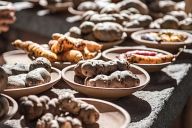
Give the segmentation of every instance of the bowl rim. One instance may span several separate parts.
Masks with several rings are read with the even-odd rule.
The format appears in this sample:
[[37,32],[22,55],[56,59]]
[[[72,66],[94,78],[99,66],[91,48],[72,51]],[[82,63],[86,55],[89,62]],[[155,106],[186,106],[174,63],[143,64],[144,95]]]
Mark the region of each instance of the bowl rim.
[[134,87],[124,88],[111,88],[99,87],[95,87],[87,86],[83,84],[80,84],[70,80],[66,77],[65,72],[69,71],[70,69],[75,67],[75,65],[71,65],[66,67],[61,71],[62,77],[64,80],[65,81],[68,83],[70,83],[76,86],[78,86],[91,89],[95,89],[110,90],[130,90],[140,88],[144,88],[150,81],[150,75],[146,72],[148,71],[146,71],[142,68],[136,65],[130,64],[131,67],[140,71],[145,75],[146,79],[144,83],[140,85]]
[[4,122],[9,119],[13,117],[16,113],[18,110],[18,105],[16,101],[11,97],[5,94],[0,94],[1,95],[6,98],[9,102],[9,105],[10,107],[10,103],[11,101],[12,105],[11,110],[10,108],[9,106],[9,109],[8,113],[3,117],[5,117],[4,120],[2,116],[2,120],[1,118],[0,123]]
[[[169,46],[173,46],[176,45],[176,46],[180,45],[184,45],[191,44],[192,42],[192,35],[189,33],[181,30],[169,29],[145,29],[143,30],[137,31],[131,34],[131,38],[135,41],[142,44],[146,44],[162,46],[163,45]],[[145,33],[152,32],[158,32],[161,31],[169,31],[178,33],[186,35],[188,38],[182,42],[163,42],[159,43],[155,41],[152,41],[144,40],[140,38],[142,36],[140,35]]]
[[7,89],[6,88],[3,92],[7,93],[6,92],[18,91],[22,91],[20,90],[24,91],[27,90],[41,87],[46,86],[47,86],[56,82],[60,80],[62,76],[61,75],[61,71],[59,69],[52,67],[51,67],[53,71],[53,73],[57,73],[58,75],[58,77],[57,78],[52,80],[47,83],[42,84],[29,87],[21,88]]
[[82,100],[86,102],[87,101],[92,101],[101,103],[106,104],[115,108],[121,112],[125,118],[125,121],[122,127],[120,128],[125,128],[129,125],[131,121],[131,117],[128,111],[127,111],[123,108],[120,106],[110,102],[104,100],[92,98],[76,98]]
[[[102,56],[104,59],[111,60],[107,55],[107,53],[113,52],[119,50],[140,50],[153,51],[169,55],[173,55],[173,54],[167,51],[162,50],[153,48],[139,47],[141,48],[137,47],[114,47],[116,48],[111,48],[103,51],[102,54]],[[144,64],[132,63],[139,66],[159,66],[171,64],[173,61],[172,62],[168,62],[157,64]]]

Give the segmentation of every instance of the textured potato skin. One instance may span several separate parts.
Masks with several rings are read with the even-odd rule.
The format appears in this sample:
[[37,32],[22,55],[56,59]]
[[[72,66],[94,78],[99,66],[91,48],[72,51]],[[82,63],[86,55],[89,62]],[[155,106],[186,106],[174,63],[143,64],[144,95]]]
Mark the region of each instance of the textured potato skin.
[[28,74],[20,74],[18,75],[9,76],[8,79],[8,84],[6,88],[8,89],[17,88],[24,88],[27,86],[25,85],[26,79],[26,75]]
[[26,86],[35,86],[37,85],[46,83],[50,81],[51,79],[51,75],[46,69],[42,68],[38,68],[36,69],[31,71],[27,74],[26,79]]
[[94,87],[98,87],[115,88],[125,88],[134,87],[139,85],[139,78],[130,71],[126,70],[124,71],[116,71],[109,75],[109,76],[101,74],[102,75],[97,75],[96,77],[92,78],[90,78],[86,79],[85,84],[85,85]]
[[51,63],[47,58],[41,57],[36,58],[32,63],[31,63],[29,68],[31,72],[33,70],[41,67],[46,69],[47,71],[51,72]]
[[120,24],[111,22],[103,22],[105,23],[100,23],[96,24],[94,28],[93,29],[93,33],[95,38],[101,41],[105,41],[107,42],[121,40],[123,33],[123,28]]
[[[69,128],[83,128],[81,127],[77,127],[81,125],[81,122],[85,124],[94,124],[98,121],[100,114],[96,107],[92,105],[80,100],[75,98],[73,94],[69,93],[65,93],[61,95],[60,95],[56,98],[54,98],[50,99],[50,98],[44,95],[39,97],[35,95],[23,96],[25,97],[20,98],[19,103],[19,113],[24,116],[24,117],[26,121],[41,120],[41,121],[37,123],[38,128],[50,128],[48,127],[43,127],[43,123],[48,123],[47,120],[43,120],[46,119],[50,119],[48,118],[54,119],[52,118],[58,119],[60,116],[68,119],[69,118],[73,118],[76,120],[70,120],[71,124],[75,127],[66,127]],[[62,121],[64,123],[68,120],[57,120],[58,122]],[[44,115],[48,115],[47,116],[44,117]],[[0,96],[0,100],[1,102],[1,98]],[[0,103],[0,107],[1,109],[1,105]]]
[[115,60],[104,62],[106,61],[100,60],[88,60],[86,61],[80,61],[76,66],[74,69],[76,75],[82,77],[91,77],[95,76],[99,74],[106,74],[106,75],[110,74],[115,71],[119,70],[121,71],[130,69],[129,68],[129,63],[125,60]]

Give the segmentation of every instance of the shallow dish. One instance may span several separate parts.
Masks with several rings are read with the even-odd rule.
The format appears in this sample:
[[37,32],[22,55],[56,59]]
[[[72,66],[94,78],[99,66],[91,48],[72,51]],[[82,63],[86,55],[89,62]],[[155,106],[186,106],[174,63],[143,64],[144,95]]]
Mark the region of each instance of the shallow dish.
[[7,114],[1,118],[0,119],[0,123],[3,123],[8,120],[14,116],[18,109],[18,105],[16,101],[12,98],[4,94],[0,94],[1,95],[5,97],[6,97],[6,98],[9,102],[9,110]]
[[[168,51],[172,51],[170,52],[176,51],[180,48],[184,47],[186,45],[190,45],[192,42],[192,35],[190,33],[179,30],[165,29],[146,29],[148,30],[143,30],[135,32],[132,35],[131,33],[131,37],[136,43],[147,46],[148,47],[154,48],[161,49]],[[163,42],[159,43],[155,41],[150,41],[141,39],[141,35],[146,33],[153,32],[158,32],[161,31],[167,31],[174,32],[185,35],[188,37],[184,42]]]
[[[102,56],[105,60],[110,60],[117,59],[117,55],[118,56],[123,53],[126,53],[127,51],[140,50],[154,51],[160,53],[168,55],[174,55],[170,53],[162,50],[150,48],[146,48],[130,47],[119,47],[117,48],[113,48],[103,51]],[[167,66],[173,62],[165,62],[167,63],[155,64],[143,64],[133,63],[136,65],[141,67],[147,71],[150,72],[154,72],[159,71],[163,68]]]
[[43,84],[30,87],[21,88],[9,89],[5,89],[3,92],[3,93],[8,95],[14,98],[17,98],[28,95],[32,95],[39,94],[49,89],[58,82],[61,78],[61,74],[60,70],[56,69],[57,68],[52,68],[51,77],[51,81],[47,83]]
[[140,85],[135,87],[127,88],[113,88],[95,87],[85,86],[85,85],[79,82],[78,83],[74,81],[75,75],[74,69],[73,71],[75,65],[72,65],[67,67],[62,70],[62,77],[66,83],[72,87],[75,90],[85,94],[89,96],[100,98],[106,98],[113,99],[122,97],[130,95],[134,92],[140,90],[146,86],[149,82],[150,81],[150,77],[148,73],[143,69],[135,65],[131,65],[131,66],[130,70],[139,77],[140,83]]
[[98,121],[99,127],[102,128],[127,128],[130,122],[131,121],[130,116],[128,112],[122,108],[121,107],[109,102],[101,100],[89,98],[77,98],[95,106],[99,111],[100,113],[100,117]]
[[[5,62],[6,63],[11,64],[11,63],[13,64],[17,62],[19,62],[25,64],[30,64],[32,61],[33,60],[36,58],[28,54],[24,51],[22,50],[14,50],[12,51],[8,51],[10,52],[3,53],[3,58]],[[62,70],[64,68],[70,65],[74,64],[75,63],[67,62],[52,62],[52,66],[54,67]],[[100,52],[92,59],[99,59],[101,57],[101,53]]]

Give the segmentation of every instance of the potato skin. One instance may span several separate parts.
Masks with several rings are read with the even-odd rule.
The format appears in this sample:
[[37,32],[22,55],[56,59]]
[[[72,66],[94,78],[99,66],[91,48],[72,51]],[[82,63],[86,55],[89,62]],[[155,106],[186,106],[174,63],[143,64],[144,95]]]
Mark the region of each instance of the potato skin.
[[123,33],[123,28],[120,24],[111,22],[103,22],[105,23],[100,23],[96,24],[94,28],[93,29],[93,33],[95,38],[100,41],[104,41],[108,42],[113,41],[121,40]]
[[92,78],[90,78],[86,79],[85,84],[85,85],[94,87],[98,87],[115,88],[125,88],[134,87],[139,85],[139,78],[130,71],[126,70],[124,71],[116,71],[114,72],[110,75],[109,76],[101,74],[102,75],[97,75],[96,77]]
[[104,74],[108,75],[115,71],[119,70],[121,71],[130,69],[129,68],[129,63],[125,60],[117,60],[119,59],[115,60],[109,61],[106,62],[102,60],[92,60],[82,61],[78,63],[74,69],[76,75],[82,77],[91,77],[95,76],[99,74]]
[[46,69],[47,71],[51,72],[51,63],[47,58],[41,57],[36,58],[32,63],[31,63],[29,68],[31,72],[33,70],[41,67]]
[[26,79],[26,85],[27,87],[34,86],[42,84],[47,83],[51,80],[51,75],[46,69],[42,68],[38,68],[36,69],[31,71],[27,74]]

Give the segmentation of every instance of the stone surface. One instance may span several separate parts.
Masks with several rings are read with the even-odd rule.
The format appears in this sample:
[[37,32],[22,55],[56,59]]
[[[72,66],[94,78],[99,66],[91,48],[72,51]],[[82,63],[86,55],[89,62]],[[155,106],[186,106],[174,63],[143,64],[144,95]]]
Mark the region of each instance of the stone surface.
[[[150,74],[151,78],[151,82],[143,90],[136,92],[130,96],[121,98],[112,102],[122,107],[130,113],[132,121],[129,128],[146,128],[150,127],[155,128],[167,128],[170,124],[182,110],[191,91],[187,90],[192,90],[189,82],[192,81],[190,77],[192,73],[191,66],[192,63],[190,61],[179,59],[173,64],[165,68],[160,72]],[[69,92],[74,93],[78,97],[87,97],[86,95],[80,94],[73,90],[65,83],[61,80],[55,87],[50,90],[40,95],[47,95],[51,97],[55,97],[64,93]],[[14,117],[14,118],[0,125],[0,128],[20,128],[22,123],[20,122],[21,118]],[[187,56],[191,56],[188,53]]]

